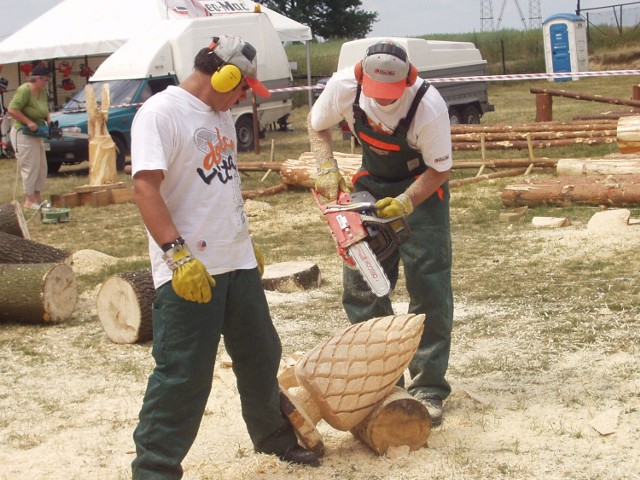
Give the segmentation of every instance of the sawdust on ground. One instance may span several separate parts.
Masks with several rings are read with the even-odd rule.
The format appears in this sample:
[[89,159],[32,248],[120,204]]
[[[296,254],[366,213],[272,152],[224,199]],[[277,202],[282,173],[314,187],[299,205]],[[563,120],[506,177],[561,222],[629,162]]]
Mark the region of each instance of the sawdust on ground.
[[[431,432],[429,447],[394,458],[376,456],[347,432],[336,431],[323,422],[318,425],[327,445],[322,467],[315,469],[287,465],[269,456],[254,454],[242,420],[234,376],[226,363],[218,362],[212,391],[198,438],[184,462],[186,479],[365,479],[369,480],[476,479],[640,479],[640,344],[619,352],[603,341],[567,350],[528,381],[509,375],[524,362],[536,362],[537,354],[550,347],[513,327],[505,334],[488,335],[476,340],[468,337],[467,325],[480,318],[491,318],[499,332],[509,322],[530,326],[538,316],[499,302],[474,305],[458,299],[450,373],[453,392],[446,403],[445,423]],[[21,335],[34,340],[25,351],[15,351],[10,343],[0,350],[0,480],[130,479],[129,466],[134,454],[132,435],[145,386],[144,379],[152,367],[149,345],[115,345],[107,339],[96,318],[95,289],[82,294],[74,320],[65,325],[42,328],[15,327]],[[589,234],[583,225],[573,225],[564,229],[528,231],[553,243],[554,261],[582,255],[606,255],[612,240],[636,259],[640,241],[637,229],[611,238]],[[331,295],[322,289],[291,294],[268,292],[274,320],[282,336],[295,334],[302,328],[290,319],[290,313]],[[87,272],[113,262],[98,252],[83,251],[75,260]],[[487,360],[503,362],[504,369],[488,374],[466,374]],[[337,332],[347,324],[340,311],[331,318]],[[339,267],[322,272],[339,283]],[[599,314],[616,323],[616,313],[604,310]]]

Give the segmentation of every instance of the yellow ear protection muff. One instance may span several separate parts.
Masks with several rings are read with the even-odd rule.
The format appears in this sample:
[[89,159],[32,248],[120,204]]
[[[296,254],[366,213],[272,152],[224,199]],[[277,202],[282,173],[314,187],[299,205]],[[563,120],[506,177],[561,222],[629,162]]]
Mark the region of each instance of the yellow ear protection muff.
[[[373,45],[368,48],[365,58],[372,55],[382,53],[392,55],[409,64],[409,68],[406,79],[407,86],[413,85],[418,77],[418,72],[415,66],[408,62],[407,54],[403,49],[392,43],[389,42],[385,43],[378,43]],[[363,76],[363,61],[359,61],[354,68],[354,73],[358,83],[362,84]]]
[[[229,58],[223,60],[222,65],[211,75],[211,84],[213,89],[220,93],[227,93],[234,89],[239,85],[243,78],[241,70],[235,65],[227,62],[235,55],[235,51]],[[251,63],[256,54],[256,50],[249,44],[245,44],[241,52]],[[213,37],[212,42],[208,48],[214,53],[219,41],[219,37]]]

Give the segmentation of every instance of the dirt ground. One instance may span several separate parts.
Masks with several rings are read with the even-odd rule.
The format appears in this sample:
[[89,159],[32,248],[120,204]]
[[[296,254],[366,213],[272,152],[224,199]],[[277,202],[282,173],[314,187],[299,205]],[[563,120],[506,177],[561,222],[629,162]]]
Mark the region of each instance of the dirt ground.
[[[269,456],[254,454],[240,415],[239,401],[232,372],[223,361],[218,362],[213,389],[199,436],[184,463],[186,479],[365,479],[369,480],[470,479],[640,479],[640,319],[621,321],[621,313],[599,306],[583,328],[590,328],[588,322],[603,321],[617,325],[614,334],[588,344],[563,347],[561,337],[552,345],[540,331],[547,321],[543,312],[528,311],[526,306],[498,300],[477,304],[467,301],[461,291],[456,293],[454,332],[449,377],[454,391],[445,404],[445,419],[442,426],[432,430],[427,447],[395,458],[379,457],[346,432],[336,431],[322,421],[318,427],[325,440],[327,453],[320,468],[314,469],[287,465]],[[107,338],[96,315],[95,301],[99,286],[80,297],[73,320],[54,326],[3,326],[21,340],[3,342],[0,358],[0,480],[112,480],[130,478],[129,465],[134,456],[132,437],[148,374],[152,368],[151,345],[116,345]],[[340,282],[340,267],[337,261],[320,265],[324,283],[320,289],[297,293],[267,293],[274,321],[282,337],[285,353],[290,355],[300,346],[317,341],[313,337],[299,343],[295,339],[319,328],[319,335],[344,328],[347,322],[336,303],[334,290],[327,286]],[[561,262],[576,256],[601,255],[612,239],[588,236],[583,225],[527,233],[552,243],[550,262]],[[617,246],[628,252],[630,260],[637,261],[640,239],[637,229],[616,236]],[[322,313],[317,326],[308,320],[296,322],[296,313],[328,301],[333,305]],[[91,269],[91,261],[85,257],[81,268]],[[96,253],[96,263],[108,264],[104,257]],[[400,314],[407,306],[401,303],[395,305]],[[475,335],[480,324],[485,332]]]

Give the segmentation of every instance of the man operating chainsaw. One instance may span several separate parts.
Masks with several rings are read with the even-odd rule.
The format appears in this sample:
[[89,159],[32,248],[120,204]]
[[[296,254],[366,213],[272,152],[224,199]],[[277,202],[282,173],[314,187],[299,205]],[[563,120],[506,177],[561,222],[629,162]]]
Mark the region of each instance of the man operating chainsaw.
[[[417,352],[409,365],[410,381],[406,389],[427,407],[434,427],[442,423],[444,401],[452,390],[445,377],[449,359],[453,313],[453,299],[451,283],[451,251],[448,180],[452,166],[450,128],[447,105],[437,90],[419,77],[404,48],[391,41],[381,41],[369,47],[363,59],[354,67],[342,70],[333,75],[309,114],[308,125],[311,148],[316,157],[318,169],[315,189],[330,201],[351,190],[340,173],[332,149],[331,128],[344,119],[362,146],[363,153],[361,169],[352,178],[356,192],[368,191],[374,198],[377,216],[384,219],[404,216],[411,231],[411,237],[380,263],[394,289],[398,279],[399,265],[402,261],[408,293],[410,297],[409,313],[426,313],[425,329]],[[345,266],[343,276],[343,305],[351,324],[394,313],[389,295],[377,296],[359,271]]]

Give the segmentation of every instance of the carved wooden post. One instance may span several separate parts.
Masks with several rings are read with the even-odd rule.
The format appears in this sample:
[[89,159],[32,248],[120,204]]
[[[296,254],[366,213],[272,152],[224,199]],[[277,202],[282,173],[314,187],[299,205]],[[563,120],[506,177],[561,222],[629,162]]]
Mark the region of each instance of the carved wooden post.
[[89,185],[99,185],[112,184],[117,182],[116,170],[116,147],[107,129],[106,124],[110,105],[109,88],[108,84],[104,84],[102,91],[102,103],[99,110],[93,89],[89,84],[85,88],[87,112],[88,116],[89,150]]

